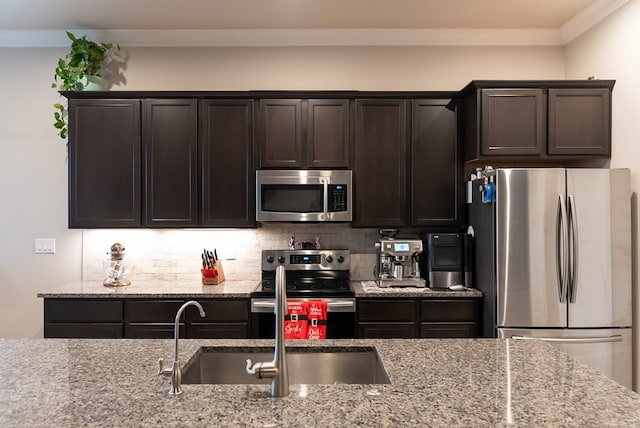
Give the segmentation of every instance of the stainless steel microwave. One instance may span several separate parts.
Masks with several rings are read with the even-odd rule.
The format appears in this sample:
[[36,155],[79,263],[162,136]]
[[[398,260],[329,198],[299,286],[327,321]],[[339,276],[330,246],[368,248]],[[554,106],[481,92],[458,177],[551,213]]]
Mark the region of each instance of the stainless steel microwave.
[[348,170],[257,170],[256,175],[256,220],[264,222],[273,221],[296,222],[347,222],[352,220],[352,172]]

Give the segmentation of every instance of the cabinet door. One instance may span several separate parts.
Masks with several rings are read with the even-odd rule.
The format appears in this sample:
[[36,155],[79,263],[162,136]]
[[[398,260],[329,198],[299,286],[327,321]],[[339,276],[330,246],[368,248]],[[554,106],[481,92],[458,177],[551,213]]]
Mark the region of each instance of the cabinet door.
[[201,101],[200,114],[200,148],[202,167],[202,226],[219,226],[246,227],[255,225],[255,178],[253,164],[253,137],[252,100],[209,100]]
[[257,139],[259,147],[260,168],[301,168],[305,166],[302,145],[302,101],[298,99],[260,99],[259,104],[259,116],[257,134]]
[[541,155],[545,153],[546,131],[545,117],[546,113],[543,89],[482,89],[481,94],[481,154],[485,156],[504,155]]
[[69,228],[115,227],[140,227],[142,222],[141,215],[141,163],[140,100],[71,99],[69,106]]
[[435,100],[413,100],[412,105],[411,181],[411,223],[415,226],[461,226],[463,221],[463,194],[462,190],[463,172],[457,133],[457,106],[453,100]]
[[353,226],[363,227],[403,226],[408,223],[407,214],[407,126],[406,101],[394,99],[358,99],[355,104],[356,113],[355,138],[354,204],[355,208]]
[[157,227],[180,226],[195,226],[197,222],[197,207],[197,105],[195,100],[156,100],[143,100],[143,125],[142,130],[144,154],[145,188],[145,226]]
[[306,136],[307,163],[310,168],[348,168],[350,164],[350,127],[349,100],[333,99],[309,99],[308,104],[308,124]]
[[605,88],[597,88],[595,89],[549,89],[548,96],[548,152],[552,155],[589,155],[610,156],[611,140],[611,115],[610,90]]

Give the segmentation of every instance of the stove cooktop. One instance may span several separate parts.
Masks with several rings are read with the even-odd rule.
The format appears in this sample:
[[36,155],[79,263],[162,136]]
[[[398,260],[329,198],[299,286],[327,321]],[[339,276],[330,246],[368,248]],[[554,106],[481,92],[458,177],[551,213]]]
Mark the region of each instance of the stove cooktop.
[[348,250],[264,250],[262,254],[262,284],[252,295],[258,297],[271,297],[275,295],[275,268],[279,265],[284,265],[286,269],[287,297],[351,297],[356,296],[350,284],[350,254]]

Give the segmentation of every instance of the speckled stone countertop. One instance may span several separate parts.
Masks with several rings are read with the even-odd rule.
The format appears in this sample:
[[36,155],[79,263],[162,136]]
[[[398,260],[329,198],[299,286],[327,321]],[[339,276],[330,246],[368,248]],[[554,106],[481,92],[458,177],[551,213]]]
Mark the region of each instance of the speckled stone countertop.
[[351,281],[351,284],[357,297],[361,298],[366,297],[377,298],[381,297],[385,298],[394,297],[405,297],[409,298],[414,297],[448,297],[453,298],[476,297],[484,296],[480,290],[471,288],[459,291],[431,289],[427,287],[423,288],[409,287],[395,288],[397,287],[381,288],[376,286],[374,281]]
[[[380,427],[479,427],[492,426],[545,427],[550,426],[603,427],[640,427],[640,396],[580,363],[568,355],[543,342],[488,339],[337,340],[321,342],[296,342],[295,346],[375,346],[392,382],[384,385],[292,385],[290,396],[283,398],[270,398],[268,385],[183,385],[184,394],[176,397],[167,396],[168,378],[156,376],[158,357],[171,361],[173,344],[170,340],[0,339],[0,381],[5,391],[0,396],[0,427],[77,427],[81,426],[156,427],[268,426],[331,427],[375,426]],[[273,346],[271,340],[180,340],[180,356],[187,363],[200,346]]]
[[[105,287],[101,281],[83,281],[69,284],[53,289],[39,292],[37,296],[43,298],[200,298],[204,297],[217,298],[249,298],[251,293],[260,286],[260,281],[252,280],[226,280],[222,283],[217,285],[203,285],[196,281],[134,281],[131,285],[122,287]],[[360,298],[397,297],[452,297],[456,298],[465,297],[481,297],[482,293],[476,289],[469,289],[462,291],[440,290],[432,290],[428,288],[380,288],[376,286],[364,286],[362,281],[350,281],[356,297]]]
[[40,292],[36,296],[44,298],[196,298],[200,297],[223,298],[248,298],[253,291],[259,286],[259,281],[253,280],[226,280],[219,285],[203,285],[197,281],[133,281],[131,285],[120,287],[108,287],[103,285],[101,281],[84,281],[68,284],[61,287]]

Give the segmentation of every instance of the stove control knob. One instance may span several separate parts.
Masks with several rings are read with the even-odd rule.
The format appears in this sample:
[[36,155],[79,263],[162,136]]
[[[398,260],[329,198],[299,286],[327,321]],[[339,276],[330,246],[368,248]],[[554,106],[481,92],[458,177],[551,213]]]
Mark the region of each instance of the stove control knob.
[[338,256],[337,260],[339,263],[343,263],[344,261],[344,257],[340,255],[341,256]]
[[266,261],[269,263],[273,263],[274,261],[274,257],[271,255],[270,255],[266,257]]
[[328,263],[332,263],[333,261],[333,256],[330,255],[326,257],[326,262]]
[[280,263],[284,263],[285,261],[285,257],[283,256],[279,256],[278,258],[278,262]]

